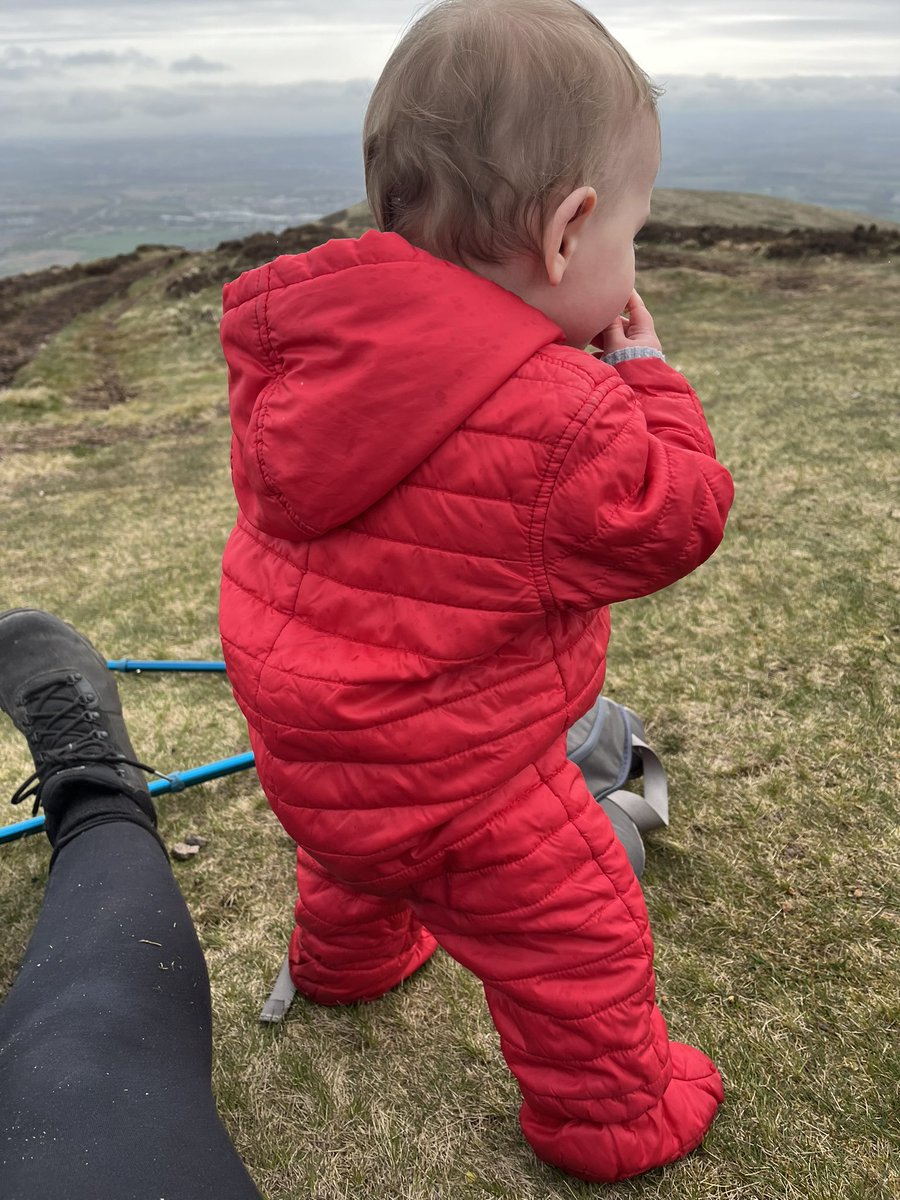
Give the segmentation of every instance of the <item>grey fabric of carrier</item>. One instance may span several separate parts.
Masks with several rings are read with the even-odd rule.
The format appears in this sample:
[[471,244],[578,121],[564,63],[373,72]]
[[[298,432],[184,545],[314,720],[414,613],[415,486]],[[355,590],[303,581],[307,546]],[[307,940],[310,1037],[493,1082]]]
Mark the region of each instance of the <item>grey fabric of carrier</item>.
[[[643,874],[645,854],[641,833],[668,825],[668,796],[665,772],[658,757],[647,743],[643,720],[631,710],[601,696],[592,708],[570,728],[567,737],[567,756],[581,769],[589,789],[609,817],[615,833],[624,846],[638,879]],[[643,794],[625,788],[628,781],[640,777],[643,781]]]

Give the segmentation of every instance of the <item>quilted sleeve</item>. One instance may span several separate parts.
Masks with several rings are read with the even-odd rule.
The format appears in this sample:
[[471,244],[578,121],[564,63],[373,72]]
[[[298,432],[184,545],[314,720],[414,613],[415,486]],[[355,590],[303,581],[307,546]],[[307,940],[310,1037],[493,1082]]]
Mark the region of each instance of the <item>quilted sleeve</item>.
[[714,445],[701,406],[685,378],[661,360],[643,359],[620,364],[617,379],[606,378],[593,389],[558,445],[551,475],[546,479],[538,507],[544,515],[540,536],[539,585],[547,608],[592,608],[652,593],[690,573],[714,552],[722,538],[734,488],[728,471],[716,461]]

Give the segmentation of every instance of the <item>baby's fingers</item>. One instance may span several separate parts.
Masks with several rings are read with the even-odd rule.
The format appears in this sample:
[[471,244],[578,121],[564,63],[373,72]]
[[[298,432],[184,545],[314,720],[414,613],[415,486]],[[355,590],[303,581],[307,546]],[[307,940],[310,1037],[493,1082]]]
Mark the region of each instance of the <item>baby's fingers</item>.
[[628,334],[630,338],[644,334],[655,334],[655,328],[652,316],[643,301],[638,292],[634,289],[625,307],[628,314]]
[[628,343],[625,330],[625,322],[620,315],[614,319],[594,340],[594,344],[602,348],[603,352],[608,353],[626,347]]

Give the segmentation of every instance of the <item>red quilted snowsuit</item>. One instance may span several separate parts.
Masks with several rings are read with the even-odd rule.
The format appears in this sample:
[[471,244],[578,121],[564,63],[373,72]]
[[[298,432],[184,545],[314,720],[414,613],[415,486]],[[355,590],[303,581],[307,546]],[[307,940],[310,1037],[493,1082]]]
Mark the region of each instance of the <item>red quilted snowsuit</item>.
[[481,978],[506,1060],[522,1088],[522,1130],[540,1157],[588,1180],[615,1181],[677,1159],[699,1144],[722,1098],[720,1075],[702,1052],[670,1041],[655,999],[651,933],[641,890],[608,821],[565,754],[565,730],[592,704],[602,685],[611,603],[662,589],[703,562],[719,544],[733,489],[687,381],[658,359],[611,366],[565,344],[559,327],[506,289],[413,247],[398,235],[372,232],[250,270],[225,289],[222,338],[229,368],[233,428],[232,471],[240,512],[224,556],[220,628],[231,683],[248,722],[260,780],[276,815],[299,844],[297,924],[291,947],[292,976],[300,992],[324,1005],[377,997],[416,969],[438,944]]

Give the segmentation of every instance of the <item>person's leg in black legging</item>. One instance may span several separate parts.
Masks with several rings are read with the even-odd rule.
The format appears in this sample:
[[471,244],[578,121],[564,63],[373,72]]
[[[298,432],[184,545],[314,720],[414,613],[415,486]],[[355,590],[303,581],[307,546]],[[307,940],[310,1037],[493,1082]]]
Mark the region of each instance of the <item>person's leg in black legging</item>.
[[220,1122],[211,1091],[211,1017],[208,975],[196,932],[155,829],[155,813],[124,726],[115,685],[93,648],[68,626],[47,614],[19,609],[0,616],[0,705],[28,737],[37,771],[16,796],[33,795],[43,804],[54,854],[42,909],[19,973],[0,1012],[0,1196],[5,1200],[259,1200],[259,1195]]
[[134,823],[120,820],[88,829],[62,848],[51,873],[43,906],[20,972],[0,1012],[0,1194],[7,1200],[139,1200],[258,1199],[258,1194],[220,1122],[211,1092],[211,1010],[206,967],[193,925],[166,858],[155,838]]

